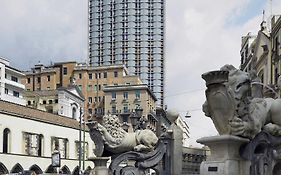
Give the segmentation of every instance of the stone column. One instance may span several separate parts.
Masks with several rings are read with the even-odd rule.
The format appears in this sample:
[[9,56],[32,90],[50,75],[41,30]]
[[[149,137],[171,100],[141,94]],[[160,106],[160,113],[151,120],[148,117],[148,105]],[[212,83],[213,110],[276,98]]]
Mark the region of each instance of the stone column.
[[93,162],[94,162],[95,167],[94,167],[93,171],[92,169],[90,175],[109,175],[109,171],[107,167],[107,161],[111,158],[107,157],[92,157],[87,159]]
[[198,140],[196,141],[209,147],[211,151],[211,156],[207,158],[207,161],[202,162],[201,166],[200,167],[200,175],[211,175],[209,174],[216,175],[249,175],[250,173],[250,161],[248,161],[242,158],[239,154],[240,146],[249,142],[249,140],[244,138],[239,137],[230,135],[220,135],[222,136],[205,137]]
[[183,138],[182,134],[183,134],[181,129],[175,124],[172,124],[169,128],[167,132],[167,135],[163,138],[162,139],[167,148],[165,156],[163,157],[164,159],[164,167],[161,167],[161,168],[163,172],[160,172],[161,175],[181,175],[182,173],[182,155],[183,157],[182,150],[182,138]]

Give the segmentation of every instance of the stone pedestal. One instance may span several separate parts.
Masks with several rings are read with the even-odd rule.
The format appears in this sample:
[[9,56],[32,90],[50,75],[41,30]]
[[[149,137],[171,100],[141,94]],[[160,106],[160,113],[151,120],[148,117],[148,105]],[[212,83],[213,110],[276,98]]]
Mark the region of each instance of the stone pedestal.
[[92,169],[90,174],[93,175],[109,175],[109,171],[107,167],[107,163],[110,158],[108,157],[92,157],[87,159],[93,162],[95,166],[93,170]]
[[250,173],[250,168],[251,162],[240,157],[239,152],[240,146],[249,142],[249,141],[250,140],[239,137],[230,135],[220,135],[222,136],[205,137],[198,140],[196,141],[209,147],[211,151],[211,156],[207,158],[207,161],[203,162],[202,163],[200,167],[200,175],[249,175]]

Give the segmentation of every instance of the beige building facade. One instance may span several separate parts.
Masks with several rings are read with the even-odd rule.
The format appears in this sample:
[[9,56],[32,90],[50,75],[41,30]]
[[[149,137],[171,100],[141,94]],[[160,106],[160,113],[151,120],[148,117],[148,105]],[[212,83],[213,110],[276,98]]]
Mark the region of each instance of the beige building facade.
[[138,76],[130,75],[128,74],[128,70],[122,65],[117,65],[96,67],[88,66],[88,65],[75,62],[62,62],[60,63],[56,63],[51,66],[45,66],[41,64],[37,65],[29,71],[25,72],[26,78],[21,81],[26,85],[26,91],[31,91],[54,90],[61,87],[67,87],[72,84],[77,85],[81,91],[85,99],[84,104],[84,110],[85,116],[89,119],[97,119],[101,117],[105,113],[104,102],[104,97],[103,88],[108,85],[128,85],[141,84],[141,81]]
[[[243,43],[245,43],[245,37],[242,37],[241,58],[241,63],[240,67],[242,71],[250,72],[254,70],[257,74],[260,81],[263,85],[264,93],[267,96],[276,97],[274,98],[280,97],[280,86],[281,80],[280,76],[281,70],[281,60],[280,62],[281,55],[280,51],[281,33],[281,20],[280,16],[274,15],[271,19],[271,28],[267,29],[265,20],[262,22],[258,34],[254,40],[251,39],[251,43],[249,46],[249,54],[246,60],[243,54],[242,55],[244,48]],[[250,39],[247,40],[250,41]]]
[[105,100],[105,114],[112,114],[120,116],[120,121],[126,124],[132,125],[131,118],[136,111],[136,109],[142,109],[142,116],[146,121],[146,127],[156,132],[156,129],[158,120],[156,116],[156,98],[154,94],[150,90],[147,85],[143,84],[133,85],[126,84],[128,85],[104,86]]

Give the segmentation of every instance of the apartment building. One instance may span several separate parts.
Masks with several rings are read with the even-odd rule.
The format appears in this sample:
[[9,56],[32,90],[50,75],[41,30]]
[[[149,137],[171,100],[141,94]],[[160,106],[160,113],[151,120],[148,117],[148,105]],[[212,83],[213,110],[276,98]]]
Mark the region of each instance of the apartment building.
[[261,22],[260,29],[257,36],[255,37],[248,36],[248,43],[251,43],[249,48],[249,52],[250,52],[246,58],[244,52],[245,48],[245,41],[242,37],[241,60],[241,64],[240,68],[244,71],[251,72],[253,71],[257,73],[258,77],[257,76],[258,81],[263,84],[263,94],[267,96],[276,98],[276,97],[280,96],[280,53],[280,43],[281,33],[280,29],[281,25],[281,20],[280,16],[273,15],[271,19],[271,28],[267,30],[267,26],[265,21]]
[[105,114],[112,114],[116,115],[120,117],[120,121],[126,124],[131,124],[131,118],[137,110],[135,109],[142,109],[142,113],[140,117],[145,117],[142,119],[146,120],[146,128],[150,129],[156,132],[156,129],[158,120],[156,114],[156,101],[157,99],[150,89],[149,89],[147,85],[143,84],[130,85],[126,84],[128,85],[105,86],[103,90],[105,94]]
[[272,29],[271,32],[271,59],[273,64],[272,67],[272,84],[276,85],[276,88],[278,88],[278,93],[280,94],[281,83],[280,79],[281,71],[281,60],[280,62],[281,56],[281,44],[280,46],[281,40],[281,19],[280,15],[278,16],[273,16],[271,22]]
[[120,64],[125,64],[131,74],[138,75],[145,85],[146,83],[158,99],[158,105],[164,107],[165,79],[165,9],[165,0],[93,0],[89,0],[89,62],[93,67]]
[[108,85],[122,85],[126,84],[129,85],[140,84],[142,83],[138,76],[133,75],[129,75],[128,70],[122,65],[103,66],[97,67],[87,66],[89,65],[73,62],[62,62],[49,66],[37,65],[29,71],[26,72],[26,78],[22,81],[26,86],[26,91],[41,91],[54,90],[61,87],[67,87],[70,85],[76,85],[82,93],[85,99],[84,104],[84,110],[85,116],[89,119],[93,119],[95,120],[101,117],[104,113],[104,95],[103,88]]
[[26,103],[25,99],[23,97],[23,92],[25,89],[25,85],[21,83],[21,79],[24,78],[24,74],[20,71],[15,68],[10,66],[10,62],[7,59],[0,57],[0,99],[3,100],[15,103],[22,105],[25,105]]

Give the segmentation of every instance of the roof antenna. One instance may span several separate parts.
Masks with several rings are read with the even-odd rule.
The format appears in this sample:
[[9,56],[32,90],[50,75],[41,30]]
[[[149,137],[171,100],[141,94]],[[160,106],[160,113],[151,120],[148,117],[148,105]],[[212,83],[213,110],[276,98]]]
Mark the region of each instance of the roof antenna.
[[263,16],[262,21],[265,21],[265,10],[263,10],[262,14],[263,12]]

